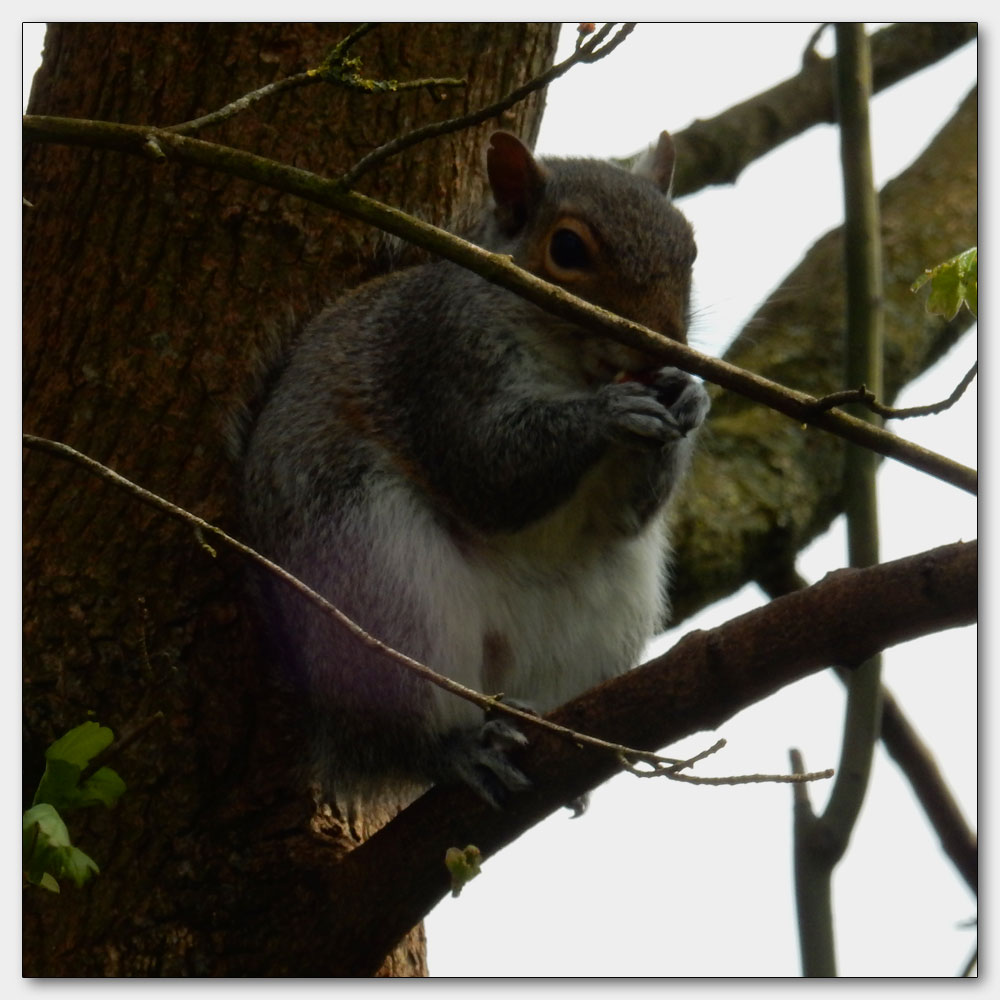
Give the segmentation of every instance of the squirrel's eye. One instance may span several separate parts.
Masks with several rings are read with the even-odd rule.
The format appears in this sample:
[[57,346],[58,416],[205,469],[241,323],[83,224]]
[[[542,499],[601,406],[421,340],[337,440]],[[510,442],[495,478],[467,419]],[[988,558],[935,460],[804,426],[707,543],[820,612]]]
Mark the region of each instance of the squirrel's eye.
[[560,268],[577,270],[586,268],[590,263],[590,253],[586,244],[578,233],[568,228],[559,228],[552,235],[550,242],[549,250],[552,261]]

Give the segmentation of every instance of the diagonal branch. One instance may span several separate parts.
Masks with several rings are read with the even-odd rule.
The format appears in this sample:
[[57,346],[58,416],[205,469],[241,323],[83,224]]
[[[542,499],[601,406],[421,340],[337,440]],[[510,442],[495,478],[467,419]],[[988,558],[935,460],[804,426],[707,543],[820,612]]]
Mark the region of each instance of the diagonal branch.
[[[835,122],[832,60],[811,54],[806,56],[799,74],[713,118],[699,121],[673,135],[678,154],[674,188],[675,196],[688,195],[706,186],[734,183],[745,168],[765,154],[817,124]],[[954,52],[977,37],[977,23],[900,23],[880,30],[871,37],[873,90],[877,93]]]
[[476,125],[496,117],[534,92],[543,88],[578,64],[596,62],[612,52],[636,28],[634,23],[625,23],[611,39],[605,42],[614,25],[610,23],[604,25],[595,35],[579,45],[571,56],[524,84],[494,103],[467,114],[444,121],[431,123],[396,138],[371,151],[342,177],[340,183],[345,187],[352,187],[360,177],[391,157],[424,141]]
[[972,891],[978,894],[978,845],[976,833],[969,827],[932,754],[889,691],[882,689],[881,736],[886,749],[906,776],[941,844],[942,849]]
[[[475,704],[488,713],[509,715],[536,729],[542,729],[568,739],[575,744],[609,752],[630,769],[638,761],[653,766],[651,771],[635,772],[647,776],[662,774],[679,779],[679,770],[690,766],[694,762],[661,757],[652,752],[602,740],[552,722],[533,713],[506,702],[498,695],[486,695],[435,671],[425,664],[394,648],[370,633],[321,595],[282,567],[213,524],[135,483],[94,459],[63,443],[25,433],[22,437],[24,446],[74,463],[145,504],[187,524],[194,529],[198,541],[214,558],[215,552],[205,539],[209,536],[241,555],[293,589],[331,618],[357,642],[394,661],[410,672],[446,691]],[[822,772],[816,775],[774,776],[751,776],[758,780],[797,781],[830,776]],[[747,775],[730,781],[747,780]]]
[[[549,716],[563,725],[642,747],[658,747],[720,725],[738,711],[830,663],[853,664],[892,644],[976,620],[978,586],[976,543],[959,543],[867,569],[837,571],[812,587],[779,599],[710,631],[691,632],[665,655],[576,699]],[[614,762],[540,733],[522,765],[534,787],[514,798],[502,813],[476,801],[472,793],[453,787],[434,788],[328,873],[331,906],[342,906],[344,900],[365,900],[344,936],[330,943],[330,950],[357,976],[377,967],[383,953],[447,893],[450,883],[442,860],[447,847],[475,844],[487,859],[545,816],[615,773]]]
[[359,193],[344,190],[340,182],[327,180],[309,172],[232,148],[144,126],[38,116],[23,116],[23,134],[26,141],[57,142],[112,149],[134,155],[159,157],[207,167],[254,181],[337,210],[385,230],[466,267],[481,276],[586,329],[648,353],[775,410],[802,424],[809,424],[904,463],[974,494],[979,487],[976,471],[839,411],[817,409],[815,398],[706,355],[584,301],[516,267],[508,258],[488,251]]

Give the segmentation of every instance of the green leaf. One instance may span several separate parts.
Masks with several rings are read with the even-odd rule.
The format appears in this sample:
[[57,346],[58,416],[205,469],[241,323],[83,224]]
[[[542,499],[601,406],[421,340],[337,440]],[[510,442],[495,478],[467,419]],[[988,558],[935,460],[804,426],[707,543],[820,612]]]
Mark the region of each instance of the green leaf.
[[972,256],[966,271],[966,302],[971,312],[978,317],[978,272],[977,251],[974,247],[970,252]]
[[78,848],[70,847],[64,858],[63,867],[63,874],[71,879],[77,887],[81,887],[93,874],[99,874],[100,869],[92,859]]
[[47,765],[34,797],[34,804],[47,802],[62,810],[97,805],[113,806],[125,790],[125,783],[112,768],[102,767],[80,784],[82,772],[92,759],[113,742],[113,730],[93,722],[87,722],[69,731],[46,750]]
[[46,750],[45,756],[48,761],[59,760],[74,764],[82,770],[96,755],[108,747],[113,741],[113,733],[111,729],[101,726],[97,722],[88,721],[69,731]]
[[[57,811],[47,803],[32,808],[25,813],[23,819],[23,867],[27,880],[34,884],[42,884],[48,873],[50,881],[62,873],[64,852],[71,847],[67,829]],[[46,888],[52,888],[46,880]]]
[[451,876],[451,889],[453,897],[457,897],[466,883],[480,874],[480,868],[482,856],[480,851],[475,845],[469,845],[464,850],[454,847],[447,849],[445,857],[445,864]]
[[56,758],[47,761],[46,767],[35,794],[33,805],[48,803],[59,809],[75,806],[78,795],[78,785],[82,770],[80,766],[61,759]]
[[126,790],[126,785],[117,772],[107,766],[102,766],[92,775],[86,779],[80,787],[81,800],[77,804],[81,806],[100,804],[110,808],[115,805],[118,800]]
[[949,320],[955,316],[964,302],[974,315],[978,315],[977,274],[977,248],[974,247],[928,270],[912,284],[911,290],[916,291],[930,281],[931,288],[926,307],[929,312],[940,315]]
[[68,847],[70,843],[69,833],[57,810],[51,804],[43,803],[34,806],[23,814],[23,832],[24,848],[26,852],[32,849],[34,843],[44,840],[47,846],[58,847]]
[[59,892],[58,879],[68,878],[79,887],[99,871],[97,864],[86,853],[71,844],[69,833],[59,811],[95,805],[114,806],[126,789],[125,783],[114,769],[103,765],[81,782],[83,771],[95,757],[110,745],[114,738],[112,730],[92,722],[86,722],[68,732],[47,749],[45,770],[36,792],[33,806],[23,816],[23,866],[27,881],[50,891]]
[[100,870],[97,864],[87,855],[71,844],[67,827],[56,809],[50,803],[42,803],[32,807],[23,815],[23,866],[28,881],[51,891],[58,891],[58,878],[68,877],[79,887]]

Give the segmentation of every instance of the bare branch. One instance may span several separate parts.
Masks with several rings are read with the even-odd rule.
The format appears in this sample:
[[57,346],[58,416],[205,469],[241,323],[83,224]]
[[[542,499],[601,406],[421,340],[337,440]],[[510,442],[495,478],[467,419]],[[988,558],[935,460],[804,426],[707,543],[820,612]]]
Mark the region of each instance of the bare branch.
[[432,138],[464,129],[494,118],[535,91],[541,89],[579,63],[593,63],[613,51],[634,30],[635,24],[625,24],[607,44],[602,44],[612,29],[614,24],[606,24],[592,38],[578,45],[574,53],[562,62],[524,84],[494,103],[476,111],[441,122],[431,123],[392,140],[373,150],[342,176],[340,183],[346,188],[352,187],[362,175],[399,152]]
[[241,97],[219,109],[196,119],[166,127],[165,130],[181,135],[189,135],[204,128],[221,123],[246,110],[258,101],[295,89],[320,83],[331,83],[350,89],[370,93],[384,93],[436,87],[459,87],[467,85],[465,80],[454,78],[436,78],[401,81],[390,80],[382,81],[362,77],[360,73],[360,60],[347,54],[352,45],[379,25],[370,23],[361,25],[331,49],[319,66],[268,84]]
[[777,783],[800,784],[833,778],[835,772],[832,768],[817,772],[798,772],[786,774],[753,774],[723,777],[702,776],[679,773],[671,776],[675,780],[693,784],[720,786],[725,786],[755,783]]
[[208,534],[279,579],[315,605],[362,644],[377,651],[423,679],[492,713],[499,712],[553,733],[574,743],[608,752],[617,760],[637,760],[670,770],[689,766],[694,762],[662,757],[653,752],[607,741],[555,723],[534,713],[513,706],[505,702],[502,695],[487,695],[456,682],[387,644],[370,633],[317,592],[283,568],[214,525],[158,495],[142,487],[99,462],[65,444],[29,434],[22,434],[24,446],[71,461],[142,502],[193,527],[197,541],[213,559],[217,553],[203,538]]
[[508,289],[551,312],[599,334],[645,352],[771,408],[802,424],[810,424],[924,472],[973,494],[978,490],[977,471],[836,410],[816,411],[815,398],[699,352],[591,304],[516,267],[509,258],[488,251],[361,194],[344,190],[340,183],[236,149],[148,127],[41,116],[23,116],[24,140],[76,144],[140,154],[151,137],[173,160],[205,166],[271,186],[370,223],[466,267],[490,281]]
[[[650,769],[639,768],[627,754],[619,754],[619,762],[622,769],[639,777],[656,777],[666,775],[673,775],[684,769],[693,767],[696,763],[721,750],[726,744],[726,740],[720,739],[710,747],[687,759],[681,759],[671,760],[667,758],[659,758],[663,763],[654,763]],[[647,763],[653,762],[643,761]]]
[[[864,380],[882,390],[883,343],[880,218],[872,168],[869,104],[872,84],[869,44],[863,23],[836,24],[836,85],[844,202],[845,342],[846,381]],[[877,653],[852,671],[848,680],[838,773],[822,816],[809,818],[797,803],[794,808],[794,846],[797,912],[803,975],[811,977],[837,975],[832,918],[832,881],[834,872],[847,847],[869,787],[881,712],[881,653]],[[863,567],[879,562],[879,529],[876,484],[877,464],[873,453],[850,446],[846,451],[843,486],[850,566]],[[878,423],[878,416],[866,414],[868,421]]]
[[931,752],[910,723],[890,692],[883,688],[882,703],[881,736],[886,748],[906,777],[940,841],[942,849],[972,891],[978,894],[978,846],[976,834],[969,828],[956,801],[943,777]]
[[878,402],[876,395],[864,383],[856,389],[844,390],[821,397],[816,403],[817,408],[828,409],[850,403],[856,403],[866,406],[874,413],[886,419],[904,419],[923,416],[936,415],[947,410],[957,403],[978,373],[978,360],[971,367],[950,395],[944,400],[934,403],[905,408],[895,408]]
[[626,754],[619,754],[619,761],[623,770],[637,777],[646,778],[664,777],[669,779],[695,784],[719,786],[753,783],[784,783],[809,782],[832,777],[834,773],[832,769],[806,774],[753,774],[722,776],[701,776],[682,773],[700,761],[717,752],[726,746],[727,741],[721,738],[709,748],[686,760],[675,761],[668,765],[667,758],[659,758],[663,763],[656,763],[643,759],[643,763],[652,763],[650,768],[637,767]]
[[[837,89],[845,215],[844,263],[846,276],[846,364],[848,381],[865,380],[881,391],[883,346],[882,327],[882,262],[879,214],[872,170],[869,112],[871,66],[864,24],[837,24]],[[880,717],[880,660],[877,655],[851,673],[838,777],[821,821],[826,828],[823,862],[831,873],[849,841],[867,791]],[[879,532],[876,487],[877,462],[871,452],[848,447],[845,465],[845,505],[850,566],[862,567],[879,562]],[[879,417],[867,414],[867,420],[876,424]]]
[[259,101],[289,91],[321,82],[320,78],[307,71],[275,81],[236,99],[223,107],[192,120],[165,127],[164,130],[180,135],[189,135],[200,130],[223,122],[246,110]]
[[722,786],[755,783],[789,783],[810,782],[832,777],[834,773],[831,768],[820,772],[785,774],[753,774],[722,776],[701,776],[683,773],[683,771],[692,767],[698,762],[719,751],[728,744],[725,739],[720,739],[707,749],[686,760],[674,762],[670,767],[664,764],[655,764],[649,769],[638,767],[623,754],[619,755],[619,760],[624,770],[638,777],[647,778],[664,777],[674,780],[695,784]]
[[817,52],[817,47],[820,39],[827,28],[831,26],[832,22],[823,22],[819,24],[810,37],[803,52],[802,59],[802,66],[805,67],[824,58]]
[[904,408],[896,408],[877,403],[872,404],[876,413],[887,419],[905,419],[922,416],[935,415],[945,411],[955,405],[962,396],[978,374],[978,360],[971,367],[950,395],[945,399],[936,403]]

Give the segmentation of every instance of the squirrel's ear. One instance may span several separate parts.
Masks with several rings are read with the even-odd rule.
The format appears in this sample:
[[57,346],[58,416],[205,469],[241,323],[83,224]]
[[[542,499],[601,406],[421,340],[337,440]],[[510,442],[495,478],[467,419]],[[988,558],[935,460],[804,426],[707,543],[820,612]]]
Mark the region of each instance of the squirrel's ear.
[[496,205],[498,219],[502,228],[509,233],[515,232],[524,225],[544,183],[544,172],[525,145],[515,135],[500,131],[491,136],[486,158],[488,177]]
[[655,147],[651,146],[637,160],[633,168],[633,172],[649,179],[665,194],[670,194],[673,179],[676,153],[673,139],[667,131],[662,131]]

